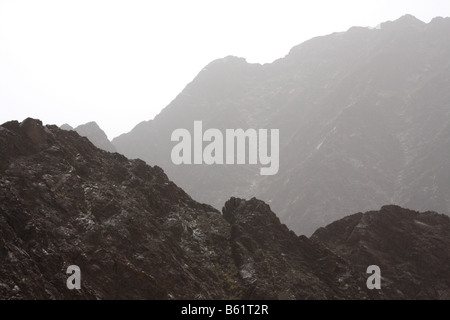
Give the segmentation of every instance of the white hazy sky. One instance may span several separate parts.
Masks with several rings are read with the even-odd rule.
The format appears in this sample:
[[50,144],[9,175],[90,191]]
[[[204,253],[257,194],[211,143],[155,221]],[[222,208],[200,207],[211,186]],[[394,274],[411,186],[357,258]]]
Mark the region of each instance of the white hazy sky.
[[176,96],[198,73],[209,61],[229,55],[244,57],[250,62],[267,63],[286,55],[292,47],[313,37],[346,30],[353,26],[375,26],[387,20],[395,20],[407,12],[428,23],[434,16],[450,16],[450,0],[294,0],[230,0],[222,1],[208,0],[120,1],[108,0],[44,1],[0,0],[0,123],[32,117],[41,119],[45,123],[60,125],[67,122],[73,126],[95,120],[111,138],[130,130],[139,122],[151,119],[173,100]]

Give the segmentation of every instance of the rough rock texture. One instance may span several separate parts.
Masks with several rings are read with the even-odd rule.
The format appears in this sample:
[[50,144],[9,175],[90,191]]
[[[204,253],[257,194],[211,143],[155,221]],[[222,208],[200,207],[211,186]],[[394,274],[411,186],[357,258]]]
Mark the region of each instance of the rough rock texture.
[[[217,269],[223,268],[218,259],[227,256],[220,245],[213,251],[205,244],[215,239],[214,244],[226,238],[226,223],[215,209],[195,202],[185,193],[170,182],[160,168],[147,166],[142,160],[131,161],[120,155],[102,151],[73,131],[64,131],[52,126],[43,127],[39,120],[26,119],[23,123],[9,122],[0,127],[0,170],[1,174],[0,187],[0,298],[145,298],[149,299],[233,297],[233,293],[218,285]],[[83,291],[68,291],[65,284],[67,265],[77,264],[82,270]]]
[[[282,297],[285,292],[291,297],[330,298],[347,296],[347,290],[329,288],[324,279],[307,265],[303,267],[308,275],[304,277],[294,266],[287,267],[284,257],[279,253],[272,257],[270,252],[254,256],[252,251],[237,252],[236,248],[243,244],[244,238],[238,231],[247,227],[235,221],[230,225],[215,208],[194,202],[185,192],[169,181],[163,171],[157,167],[151,167],[139,160],[129,160],[120,155],[102,151],[73,131],[63,131],[54,126],[43,126],[39,120],[27,119],[22,123],[10,122],[0,126],[0,173],[0,261],[0,297],[8,299],[29,298],[114,298],[176,299],[193,298],[221,298]],[[291,242],[290,250],[301,251],[303,241],[283,227],[265,205],[264,211],[252,210],[264,220],[266,215],[272,220],[277,237],[284,236]],[[269,257],[275,261],[266,267],[270,275],[270,281],[261,282],[252,293],[247,290],[248,277],[246,272],[252,265],[243,261],[248,258],[254,259],[257,277],[250,278],[258,281],[264,278],[260,265],[262,257]],[[65,286],[66,268],[74,263],[82,269],[83,291],[69,291]],[[272,280],[275,266],[297,272],[296,281],[302,284],[302,292],[285,287],[289,275],[283,274],[279,282]],[[226,215],[246,215],[242,210],[232,213],[229,208]],[[266,236],[273,240],[272,227],[268,226]],[[246,210],[263,204],[251,201]],[[321,286],[317,288],[308,285],[313,283]],[[261,244],[263,250],[268,244]],[[336,259],[332,253],[329,259]]]
[[377,265],[381,268],[382,282],[382,292],[384,296],[394,299],[443,299],[450,300],[450,217],[432,212],[421,213],[400,208],[396,206],[385,206],[378,212],[359,213],[345,218],[315,232],[311,239],[323,244],[329,249],[347,260],[360,271],[364,272],[369,265]]
[[[323,245],[315,237],[313,241],[303,236],[299,237],[282,224],[266,203],[255,199],[248,201],[232,198],[224,206],[222,214],[210,206],[196,202],[167,178],[162,169],[148,166],[142,160],[130,160],[118,154],[103,151],[73,131],[64,131],[55,126],[43,126],[39,120],[27,119],[21,123],[14,121],[3,124],[0,130],[0,299],[324,299],[359,299],[400,297],[392,290],[379,292],[366,289],[363,262],[332,247],[324,236]],[[399,268],[406,262],[416,268],[429,268],[428,262],[440,267],[423,278],[419,272],[404,278],[399,277],[391,280],[403,293],[402,298],[414,298],[403,287],[415,281],[426,281],[427,289],[419,297],[447,297],[448,283],[440,280],[440,270],[448,265],[448,219],[434,213],[426,213],[417,218],[420,233],[397,232],[397,228],[386,229],[383,235],[388,239],[398,239],[399,243],[417,243],[416,258],[408,261],[405,256],[393,257],[396,252],[384,251],[374,245],[375,252],[385,261],[394,261]],[[66,270],[69,265],[78,265],[82,272],[82,290],[69,291],[66,286]],[[382,213],[379,219],[393,226],[402,226],[404,217]],[[414,236],[424,236],[431,227],[428,240],[413,242]],[[340,223],[352,225],[351,218]],[[358,249],[359,239],[353,246]]]
[[223,207],[223,216],[231,224],[232,256],[247,289],[244,298],[263,299],[333,299],[357,297],[361,299],[368,297],[367,290],[363,290],[365,279],[360,275],[364,273],[355,273],[348,263],[334,254],[318,243],[314,243],[304,236],[298,237],[284,225],[280,221],[265,203],[254,198],[248,201],[232,198]]

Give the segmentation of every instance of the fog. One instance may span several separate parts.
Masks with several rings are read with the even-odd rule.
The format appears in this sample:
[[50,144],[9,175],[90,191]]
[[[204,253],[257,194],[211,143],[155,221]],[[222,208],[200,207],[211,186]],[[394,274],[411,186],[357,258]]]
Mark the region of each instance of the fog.
[[206,64],[215,59],[230,55],[245,57],[250,62],[266,63],[285,56],[292,47],[312,37],[346,30],[352,26],[374,26],[386,20],[393,20],[409,12],[427,23],[435,16],[450,16],[450,3],[444,0],[412,1],[362,1],[358,0],[338,1],[209,1],[181,1],[0,1],[0,123],[14,119],[20,121],[27,117],[39,118],[45,122],[60,125],[67,122],[73,126],[95,120],[105,131],[110,139],[133,128],[138,122],[151,119],[175,98]]

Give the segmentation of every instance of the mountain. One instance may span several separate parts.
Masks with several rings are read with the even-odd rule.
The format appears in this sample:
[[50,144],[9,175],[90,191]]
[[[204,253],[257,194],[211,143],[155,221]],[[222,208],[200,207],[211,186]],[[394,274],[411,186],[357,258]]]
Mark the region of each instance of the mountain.
[[[263,202],[252,200],[248,202],[235,199],[226,204],[223,216],[212,207],[195,202],[186,193],[171,182],[159,167],[150,167],[140,160],[130,160],[120,155],[102,151],[73,131],[64,131],[54,126],[43,126],[39,120],[28,119],[21,123],[9,122],[0,126],[0,188],[1,192],[0,213],[0,298],[7,299],[125,299],[221,299],[290,297],[295,298],[325,298],[366,297],[355,285],[359,278],[347,263],[320,245],[314,245],[309,239],[297,237],[285,227]],[[83,291],[71,291],[66,288],[66,268],[73,264],[81,267]],[[355,275],[349,281],[351,289],[329,286],[334,278],[348,274]],[[337,271],[325,276],[317,267],[330,262]],[[274,245],[273,238],[281,241]]]
[[[354,27],[345,32],[315,38],[293,48],[287,56],[270,64],[251,64],[240,58],[231,56],[211,62],[155,119],[138,124],[131,132],[116,138],[111,142],[119,152],[130,158],[140,158],[150,164],[162,167],[174,181],[195,199],[218,208],[231,196],[250,198],[257,197],[268,203],[286,224],[298,234],[310,235],[317,229],[345,216],[350,212],[371,211],[388,203],[423,211],[430,210],[450,214],[450,107],[450,36],[450,18],[437,18],[426,24],[409,15],[374,29]],[[195,120],[203,120],[203,129],[216,128],[223,132],[227,129],[280,129],[280,166],[278,174],[273,176],[260,176],[260,165],[174,165],[171,160],[171,152],[176,143],[170,140],[173,130],[184,128],[192,133]]]
[[86,137],[97,147],[103,150],[110,152],[116,152],[116,149],[108,139],[104,131],[100,128],[96,122],[90,122],[79,126],[74,129],[70,125],[66,124],[62,125],[60,128],[68,131],[73,130],[79,133],[81,136]]
[[[246,200],[231,198],[225,204],[221,213],[208,205],[198,203],[169,180],[161,168],[148,166],[142,160],[130,160],[118,154],[102,151],[73,131],[65,131],[51,125],[43,126],[39,120],[27,119],[21,123],[11,121],[0,126],[0,270],[0,299],[387,299],[400,297],[406,299],[417,297],[416,291],[402,289],[420,283],[424,289],[419,298],[448,298],[448,252],[450,228],[450,218],[430,212],[421,214],[394,207],[387,207],[376,213],[357,214],[319,230],[311,239],[296,235],[286,227],[265,203],[256,199]],[[389,290],[373,291],[366,289],[366,274],[363,266],[369,263],[379,264],[389,277]],[[81,268],[81,290],[68,290],[66,269],[72,264]],[[401,296],[390,288],[402,290]],[[401,270],[411,272],[402,277]]]
[[74,128],[68,124],[66,123],[62,125],[61,124],[60,129],[68,131],[74,130]]
[[431,212],[421,213],[408,210],[395,206],[385,206],[378,212],[359,213],[345,218],[315,232],[312,238],[347,260],[361,272],[366,270],[367,266],[376,263],[382,270],[383,293],[394,299],[435,299],[450,300],[450,252],[449,248],[450,242],[450,217]]

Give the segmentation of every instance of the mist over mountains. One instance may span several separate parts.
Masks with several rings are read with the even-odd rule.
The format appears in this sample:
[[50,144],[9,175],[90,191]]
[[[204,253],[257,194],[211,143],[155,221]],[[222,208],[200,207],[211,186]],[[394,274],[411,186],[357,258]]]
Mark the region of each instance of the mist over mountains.
[[63,124],[60,128],[64,130],[70,131],[71,130],[75,131],[82,136],[87,138],[97,147],[103,150],[110,152],[116,152],[116,148],[112,144],[107,137],[104,131],[100,128],[96,122],[90,122],[85,124],[77,126],[76,128],[72,128],[69,124]]
[[[427,24],[408,15],[395,21],[383,23],[376,29],[355,27],[345,32],[312,39],[293,48],[287,56],[270,64],[249,64],[244,59],[231,56],[211,62],[154,120],[139,123],[131,132],[115,138],[112,142],[117,151],[131,158],[140,158],[152,165],[161,166],[174,181],[195,199],[218,208],[231,196],[250,198],[255,196],[267,202],[285,223],[297,233],[311,235],[315,230],[352,212],[375,210],[386,204],[395,204],[421,211],[431,210],[448,214],[450,210],[450,105],[450,37],[450,18],[436,18]],[[259,176],[259,166],[242,165],[236,166],[174,166],[169,155],[174,144],[170,139],[172,131],[179,128],[193,129],[194,120],[201,120],[205,129],[250,128],[280,129],[280,170],[276,176]]]
[[[450,18],[435,18],[428,24],[408,15],[373,29],[356,27],[344,32],[312,39],[295,47],[283,58],[265,65],[247,63],[246,59],[230,56],[210,62],[155,119],[138,124],[133,130],[110,141],[96,122],[90,122],[75,128],[69,125],[43,125],[40,120],[9,121],[0,126],[0,299],[283,299],[450,299],[450,89]],[[266,177],[260,174],[261,165],[173,165],[171,158],[173,130],[184,128],[193,133],[194,121],[202,121],[204,129],[280,129],[280,161],[278,174]],[[68,290],[66,269],[75,264],[82,272],[82,290]],[[381,289],[369,290],[367,268],[374,265],[381,269]]]

